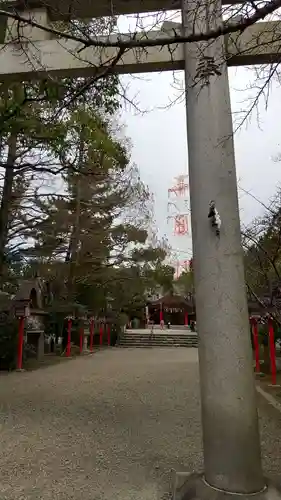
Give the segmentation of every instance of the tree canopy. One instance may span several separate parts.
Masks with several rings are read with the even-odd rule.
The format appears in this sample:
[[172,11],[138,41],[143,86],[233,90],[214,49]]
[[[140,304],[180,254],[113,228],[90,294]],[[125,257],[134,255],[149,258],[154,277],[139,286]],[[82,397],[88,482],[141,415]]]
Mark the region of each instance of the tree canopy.
[[[137,167],[131,162],[129,142],[119,131],[116,111],[119,106],[117,94],[118,78],[113,76],[105,81],[99,80],[98,86],[87,90],[88,101],[79,94],[70,105],[68,99],[68,93],[81,85],[81,80],[58,82],[43,82],[33,85],[11,86],[0,94],[1,112],[3,116],[10,114],[3,131],[1,149],[1,167],[3,178],[0,214],[0,224],[2,231],[0,241],[0,276],[2,289],[13,292],[20,278],[38,274],[51,283],[53,294],[59,301],[80,303],[97,314],[109,308],[118,311],[145,305],[147,291],[158,285],[167,287],[172,275],[171,268],[164,264],[167,251],[165,244],[157,239],[152,243],[148,236],[153,217],[152,199],[148,189],[142,182]],[[23,106],[17,106],[18,95],[27,99]]]
[[264,214],[260,217],[254,220],[250,227],[243,230],[243,243],[245,255],[245,273],[249,296],[259,301],[260,305],[268,306],[272,307],[276,306],[276,313],[279,308],[276,301],[280,298],[281,286],[281,207],[280,190],[278,190],[273,200],[269,205],[264,207]]

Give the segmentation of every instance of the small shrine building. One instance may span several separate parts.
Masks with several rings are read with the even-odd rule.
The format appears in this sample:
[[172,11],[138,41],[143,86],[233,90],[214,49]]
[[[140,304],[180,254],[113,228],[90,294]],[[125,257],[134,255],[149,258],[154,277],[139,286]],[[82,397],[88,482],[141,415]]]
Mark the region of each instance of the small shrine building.
[[171,325],[188,325],[192,321],[196,321],[195,305],[192,298],[188,298],[180,295],[170,293],[163,296],[156,300],[148,302],[147,306],[149,319],[153,321],[155,325],[156,324],[160,324],[161,319],[163,319],[166,325],[169,321]]

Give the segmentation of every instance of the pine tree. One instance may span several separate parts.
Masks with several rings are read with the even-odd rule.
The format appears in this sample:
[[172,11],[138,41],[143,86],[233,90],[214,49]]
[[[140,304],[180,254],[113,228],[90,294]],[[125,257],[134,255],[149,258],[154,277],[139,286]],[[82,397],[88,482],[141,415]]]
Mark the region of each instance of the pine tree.
[[[18,224],[18,235],[24,228],[24,223],[30,225],[34,215],[30,209],[32,204],[28,204],[26,216],[22,215],[20,220],[15,220],[14,203],[20,204],[24,199],[21,192],[21,198],[16,198],[20,182],[24,186],[27,182],[35,197],[43,183],[50,183],[50,177],[70,168],[72,164],[64,161],[62,152],[69,141],[67,123],[77,105],[83,103],[84,107],[89,106],[105,113],[114,113],[119,106],[119,101],[117,97],[118,87],[118,77],[114,76],[98,80],[95,85],[87,85],[88,79],[64,80],[52,81],[48,80],[35,83],[27,83],[4,85],[0,86],[0,114],[1,118],[0,171],[3,177],[0,210],[0,281],[4,284],[4,276],[7,270],[6,255],[10,251],[9,242],[15,236],[10,224]],[[87,87],[81,96],[80,94],[81,86]]]
[[[151,287],[161,272],[161,264],[166,254],[165,249],[160,247],[153,248],[146,243],[151,216],[150,194],[141,181],[136,166],[131,166],[129,152],[124,141],[117,139],[112,131],[111,120],[91,111],[86,111],[83,105],[70,116],[67,124],[68,134],[61,152],[61,160],[72,167],[63,175],[66,192],[36,200],[36,209],[41,219],[25,234],[36,243],[28,249],[27,254],[40,269],[40,273],[52,280],[58,295],[68,301],[79,301],[91,308],[104,309],[110,296],[115,302],[115,308],[120,309],[127,301],[144,302],[146,289]],[[131,289],[131,297],[127,294]]]

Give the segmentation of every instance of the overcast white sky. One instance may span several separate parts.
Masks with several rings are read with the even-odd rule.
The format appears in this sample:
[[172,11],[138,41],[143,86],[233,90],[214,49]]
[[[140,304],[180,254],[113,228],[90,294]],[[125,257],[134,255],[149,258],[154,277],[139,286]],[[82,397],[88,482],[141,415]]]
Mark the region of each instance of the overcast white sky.
[[[173,248],[183,249],[180,253],[180,260],[186,257],[185,251],[191,251],[191,237],[173,237],[171,224],[167,225],[167,215],[168,187],[172,185],[174,177],[185,172],[188,168],[185,111],[185,102],[179,102],[168,108],[169,100],[174,98],[177,94],[173,86],[173,77],[172,73],[141,75],[137,78],[126,77],[126,82],[130,81],[130,96],[136,96],[134,101],[139,103],[140,108],[150,110],[146,115],[137,114],[132,108],[123,111],[122,118],[126,125],[126,134],[131,138],[133,146],[132,156],[133,160],[139,167],[143,181],[147,183],[155,198],[155,216],[160,236],[167,235]],[[267,202],[274,193],[281,179],[281,163],[274,162],[273,158],[281,149],[281,138],[279,126],[281,113],[281,89],[276,84],[271,93],[267,111],[262,101],[260,107],[259,122],[255,113],[252,117],[251,121],[235,134],[235,146],[237,173],[240,185],[246,190],[251,192],[262,201]],[[243,68],[231,68],[229,72],[232,104],[233,111],[244,109],[249,93],[245,90],[254,74]],[[248,223],[263,210],[261,205],[248,195],[240,191],[240,209],[242,222]]]

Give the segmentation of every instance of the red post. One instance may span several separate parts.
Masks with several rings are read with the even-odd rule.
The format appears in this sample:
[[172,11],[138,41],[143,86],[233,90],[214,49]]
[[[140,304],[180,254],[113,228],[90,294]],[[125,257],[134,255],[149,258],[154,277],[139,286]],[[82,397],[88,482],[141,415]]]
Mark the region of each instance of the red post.
[[22,362],[23,352],[24,332],[24,316],[23,316],[19,318],[18,341],[18,345],[17,360],[17,369],[20,370],[22,369]]
[[184,319],[185,323],[184,322],[185,326],[188,326],[188,314],[186,310],[185,315],[185,321]]
[[101,322],[99,331],[100,337],[100,346],[104,345],[103,344],[103,325]]
[[83,325],[80,329],[79,347],[80,355],[83,353],[83,349],[84,333],[84,329]]
[[108,323],[107,328],[107,336],[108,346],[112,345],[111,344],[111,337],[110,333],[111,334],[110,326]]
[[72,323],[72,319],[70,318],[68,318],[68,323],[67,340],[66,353],[66,357],[70,357],[71,353],[71,335]]
[[268,318],[268,332],[269,336],[270,352],[271,372],[272,380],[272,385],[276,385],[276,362],[275,343],[274,334],[273,323],[272,318]]
[[94,325],[94,321],[95,320],[91,319],[90,324],[90,352],[93,352],[93,341]]
[[160,314],[159,316],[160,324],[162,320],[163,322],[163,317],[162,302],[160,305]]
[[255,367],[256,373],[260,373],[260,368],[259,349],[258,331],[258,327],[257,320],[254,318],[252,318],[251,320],[253,339],[254,343],[255,357]]

